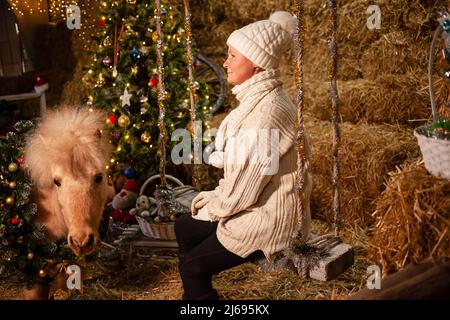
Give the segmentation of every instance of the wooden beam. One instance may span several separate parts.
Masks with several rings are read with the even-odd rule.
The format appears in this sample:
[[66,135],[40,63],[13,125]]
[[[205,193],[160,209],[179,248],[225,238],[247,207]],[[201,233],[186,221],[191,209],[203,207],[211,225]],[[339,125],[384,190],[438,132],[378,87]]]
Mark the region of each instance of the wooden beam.
[[392,300],[400,299],[404,300],[431,299],[450,299],[450,258],[437,260],[428,260],[419,264],[411,264],[404,269],[381,280],[381,289],[372,289],[364,288],[348,298],[348,300]]

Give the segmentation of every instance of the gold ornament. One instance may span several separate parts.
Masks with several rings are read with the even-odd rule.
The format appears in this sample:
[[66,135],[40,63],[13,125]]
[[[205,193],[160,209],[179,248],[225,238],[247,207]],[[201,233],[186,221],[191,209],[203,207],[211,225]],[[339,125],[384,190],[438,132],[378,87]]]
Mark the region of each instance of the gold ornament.
[[138,67],[137,66],[133,66],[131,69],[131,73],[134,75],[136,75],[138,72]]
[[8,166],[8,170],[11,172],[13,172],[17,171],[19,167],[17,163],[10,163]]
[[13,205],[14,203],[14,198],[13,196],[9,196],[5,199],[5,203],[8,205]]
[[116,66],[113,67],[112,75],[114,78],[117,77],[118,73]]
[[142,133],[141,137],[141,141],[145,143],[149,143],[151,140],[151,134],[149,132],[145,131],[146,132]]
[[39,276],[42,278],[46,277],[47,275],[46,271],[44,269],[40,269],[39,272]]
[[152,34],[152,40],[155,42],[157,42],[159,38],[158,32],[156,31],[155,30]]
[[16,188],[16,183],[17,182],[13,181],[9,183],[9,188],[14,189]]
[[34,257],[34,253],[30,252],[27,254],[27,259],[30,260],[32,260]]
[[127,128],[130,124],[130,119],[129,117],[125,115],[121,115],[118,120],[118,123],[121,128]]
[[105,84],[105,80],[102,74],[99,75],[96,85],[97,83],[97,86],[101,87],[102,86]]
[[108,36],[104,39],[103,44],[105,46],[111,46],[112,42],[110,37]]

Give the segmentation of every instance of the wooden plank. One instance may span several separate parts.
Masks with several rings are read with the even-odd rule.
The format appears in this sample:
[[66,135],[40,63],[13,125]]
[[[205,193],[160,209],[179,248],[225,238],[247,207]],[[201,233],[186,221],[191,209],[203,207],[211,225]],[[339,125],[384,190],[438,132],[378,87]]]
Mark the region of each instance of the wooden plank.
[[[354,262],[354,253],[353,248],[349,245],[344,243],[340,243],[329,249],[329,250],[326,256],[320,259],[317,265],[310,269],[307,276],[313,279],[321,281],[328,281],[336,278],[350,267]],[[285,255],[281,259],[274,263],[271,263],[264,258],[257,260],[256,262],[263,270],[270,271],[284,269],[291,270],[297,273],[297,270],[291,258],[286,254],[282,254]],[[310,239],[311,240],[317,239],[316,235],[311,234]]]
[[176,241],[164,240],[154,240],[149,238],[148,240],[137,240],[131,241],[129,242],[131,246],[135,247],[139,247],[139,246],[143,247],[162,248],[178,248],[178,244]]
[[311,269],[309,273],[310,278],[322,281],[327,281],[335,279],[341,274],[345,272],[349,267],[353,265],[354,261],[354,253],[353,249],[349,244],[341,243],[336,246],[330,249],[328,255],[320,260],[318,266]]
[[29,93],[18,94],[12,95],[8,95],[0,96],[0,100],[12,101],[25,100],[29,99],[38,98],[45,93],[43,92],[39,93],[31,92]]

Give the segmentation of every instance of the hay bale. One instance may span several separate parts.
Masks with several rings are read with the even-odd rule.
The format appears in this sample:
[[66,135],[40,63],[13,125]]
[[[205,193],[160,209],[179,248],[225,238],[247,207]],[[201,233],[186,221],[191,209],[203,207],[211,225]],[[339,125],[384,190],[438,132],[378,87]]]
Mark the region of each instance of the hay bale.
[[450,181],[432,176],[426,170],[422,162],[417,160],[409,164],[406,164],[396,171],[390,173],[390,179],[384,192],[376,201],[374,236],[369,242],[369,258],[382,267],[384,277],[388,274],[399,270],[409,263],[418,263],[424,259],[437,256],[450,257]]
[[[371,215],[375,208],[373,202],[382,192],[387,173],[406,160],[416,157],[420,152],[411,130],[401,128],[391,125],[376,125],[343,123],[341,127],[340,172],[341,208],[341,215],[346,226],[357,226],[364,227],[371,224],[373,220]],[[332,166],[331,159],[332,137],[331,126],[329,122],[322,121],[308,118],[305,122],[306,131],[311,138],[312,154],[313,189],[311,203],[313,216],[330,222],[334,220],[331,209],[333,188],[331,182]]]
[[390,33],[382,35],[381,38],[371,44],[369,48],[365,50],[359,62],[362,74],[365,79],[375,79],[381,74],[403,74],[412,70],[416,70],[425,74],[427,69],[430,41],[418,40],[414,39],[406,33],[401,31],[395,31]]
[[[417,126],[416,120],[427,121],[431,114],[426,75],[405,74],[407,75],[383,75],[374,80],[367,80],[363,79],[348,81],[338,81],[340,104],[341,120],[356,123],[363,121],[370,123],[399,123],[412,126]],[[305,85],[305,110],[321,120],[329,120],[331,116],[331,102],[328,94],[330,82],[314,81],[307,81]],[[295,88],[292,84],[288,90],[293,97]]]
[[[422,50],[424,45],[430,43],[433,31],[436,26],[436,15],[439,9],[447,4],[445,0],[428,1],[412,0],[403,0],[395,1],[383,0],[375,2],[368,0],[355,0],[342,3],[338,8],[339,27],[338,32],[338,49],[340,54],[339,79],[344,80],[350,80],[365,77],[364,70],[371,67],[375,72],[378,67],[378,73],[392,73],[391,70],[386,70],[379,68],[379,62],[390,63],[379,59],[375,61],[376,55],[384,48],[383,54],[393,52],[390,56],[401,63],[397,66],[392,60],[391,69],[395,69],[399,74],[404,73],[411,68],[410,62],[417,67],[423,67],[427,62],[426,58],[427,50]],[[326,80],[328,76],[328,61],[326,45],[330,33],[328,9],[325,2],[318,0],[305,1],[305,70],[306,74],[313,72],[318,80]],[[399,57],[395,56],[396,47],[380,48],[383,37],[390,34],[396,34],[403,39],[407,39],[408,61],[404,62],[398,59],[404,52],[397,53]],[[378,5],[381,12],[381,29],[369,30],[366,25],[368,17],[367,8],[374,4]],[[364,65],[361,58],[368,49],[371,54],[365,54],[372,57],[371,66]]]

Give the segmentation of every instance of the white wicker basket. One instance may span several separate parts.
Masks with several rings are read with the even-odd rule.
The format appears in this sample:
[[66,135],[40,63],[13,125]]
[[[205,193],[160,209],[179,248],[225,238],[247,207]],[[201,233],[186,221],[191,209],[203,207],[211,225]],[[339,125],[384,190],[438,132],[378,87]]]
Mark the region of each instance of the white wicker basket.
[[176,237],[174,229],[174,222],[160,223],[151,223],[147,222],[144,218],[137,216],[136,215],[136,219],[143,234],[148,237],[156,239],[169,240],[176,240]]
[[443,178],[450,179],[450,141],[426,136],[421,133],[429,127],[428,125],[417,128],[414,132],[414,134],[416,137],[423,156],[425,166],[429,173],[435,176]]
[[[153,223],[149,222],[142,217],[136,215],[136,219],[138,223],[142,233],[146,236],[151,238],[165,240],[176,240],[174,228],[174,222],[169,222]],[[184,185],[181,181],[174,177],[170,175],[165,175],[167,180],[170,180],[176,183],[179,186],[174,188],[176,198],[179,203],[189,208],[193,198],[198,192],[194,191],[192,186]],[[140,195],[144,195],[146,189],[152,182],[156,180],[160,180],[160,175],[155,175],[146,180],[146,181],[141,188]],[[155,198],[149,197],[153,203],[157,203],[156,202]],[[163,210],[165,209],[158,206],[157,210]]]

